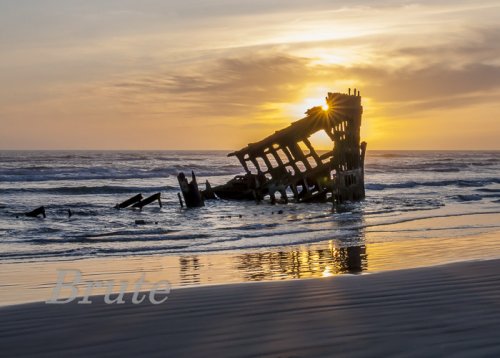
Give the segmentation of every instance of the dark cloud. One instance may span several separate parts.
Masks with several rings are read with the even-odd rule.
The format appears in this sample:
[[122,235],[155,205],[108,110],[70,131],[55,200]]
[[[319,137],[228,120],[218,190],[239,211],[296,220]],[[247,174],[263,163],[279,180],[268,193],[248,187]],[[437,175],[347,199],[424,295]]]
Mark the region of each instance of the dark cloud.
[[439,98],[446,98],[465,95],[480,92],[486,94],[490,91],[500,88],[500,66],[476,64],[467,65],[460,68],[451,68],[451,64],[438,64],[416,70],[405,68],[394,71],[372,68],[350,68],[347,72],[365,81],[364,91],[369,93],[378,100],[384,102],[398,102],[432,100]]
[[[308,59],[279,54],[270,54],[266,56],[257,56],[250,58],[233,58],[219,60],[211,64],[205,64],[187,74],[168,74],[152,77],[145,77],[132,81],[116,83],[112,87],[126,97],[136,95],[154,95],[156,99],[176,107],[192,109],[197,113],[212,116],[235,116],[243,114],[254,114],[258,107],[265,103],[279,103],[299,100],[297,96],[305,84],[324,83],[326,78],[337,80],[356,80],[363,84],[362,89],[363,94],[374,99],[377,103],[386,104],[395,112],[409,110],[416,111],[469,105],[493,100],[495,91],[500,89],[500,66],[481,64],[471,64],[455,68],[446,63],[434,64],[420,68],[410,67],[393,70],[385,67],[383,63],[378,65],[364,66],[314,65]],[[332,88],[332,90],[346,90],[342,88]]]
[[461,96],[445,97],[441,97],[412,102],[394,102],[387,106],[386,114],[395,116],[407,114],[411,115],[416,113],[420,114],[425,111],[446,110],[457,108],[461,108],[486,103],[497,103],[500,94],[497,92],[483,94],[481,93],[469,94]]
[[[255,113],[256,108],[266,102],[281,102],[288,101],[313,74],[314,69],[310,67],[307,59],[278,54],[266,56],[255,56],[251,58],[233,58],[223,59],[207,64],[201,65],[195,70],[185,74],[167,74],[151,77],[144,77],[130,81],[124,81],[111,85],[114,89],[119,91],[121,96],[135,96],[147,94],[154,95],[157,99],[173,105],[191,109],[207,115],[220,116]],[[258,111],[266,111],[264,108]]]
[[[500,53],[500,42],[496,41],[500,32],[500,27],[471,29],[467,39],[433,46],[407,46],[395,50],[389,49],[381,53],[380,60],[369,65],[342,66],[338,65],[319,65],[309,58],[293,56],[279,51],[275,48],[240,49],[237,56],[201,61],[193,67],[172,73],[149,75],[112,84],[112,90],[119,93],[122,101],[141,101],[148,96],[155,101],[161,101],[180,114],[187,109],[212,117],[266,114],[263,104],[299,101],[304,86],[318,84],[329,86],[328,80],[353,80],[360,83],[363,94],[382,104],[387,104],[387,113],[395,116],[409,111],[415,112],[444,108],[453,108],[494,101],[496,92],[500,89],[500,65],[498,61]],[[387,64],[391,59],[409,58],[408,65],[396,68]],[[332,88],[332,90],[346,90],[343,88]]]

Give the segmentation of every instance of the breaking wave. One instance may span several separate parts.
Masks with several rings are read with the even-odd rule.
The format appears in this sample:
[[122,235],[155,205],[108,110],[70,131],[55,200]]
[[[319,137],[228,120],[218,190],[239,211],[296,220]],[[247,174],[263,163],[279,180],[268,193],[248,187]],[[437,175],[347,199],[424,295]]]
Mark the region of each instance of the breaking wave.
[[178,189],[172,186],[166,186],[124,186],[104,185],[102,186],[68,186],[45,188],[28,187],[0,189],[0,193],[8,194],[25,193],[31,193],[35,194],[40,193],[62,195],[78,195],[101,194],[144,193],[165,191]]
[[376,184],[371,184],[369,183],[365,185],[366,189],[371,190],[399,189],[422,187],[441,187],[446,186],[469,187],[480,187],[485,186],[491,184],[500,184],[500,178],[494,177],[496,178],[486,178],[463,180],[458,179],[435,181],[409,181],[397,183],[390,183],[384,184],[380,183]]

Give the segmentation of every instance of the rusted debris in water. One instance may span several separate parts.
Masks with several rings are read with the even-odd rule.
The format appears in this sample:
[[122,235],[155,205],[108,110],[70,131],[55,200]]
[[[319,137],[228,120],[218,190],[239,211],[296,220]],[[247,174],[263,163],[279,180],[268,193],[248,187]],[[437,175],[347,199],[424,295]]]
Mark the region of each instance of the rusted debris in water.
[[152,203],[155,201],[158,201],[159,207],[162,208],[161,195],[161,193],[156,193],[140,201],[135,203],[132,207],[134,208],[138,208],[142,210],[143,207]]
[[[306,202],[331,200],[335,203],[359,200],[365,198],[364,179],[364,162],[367,142],[360,142],[360,131],[362,114],[361,95],[355,88],[353,95],[349,88],[349,93],[328,93],[325,106],[313,107],[306,112],[307,116],[278,131],[258,142],[249,144],[246,147],[227,155],[237,157],[246,173],[237,176],[225,184],[213,187],[207,184],[207,190],[203,191],[203,196],[207,199],[216,196],[223,199],[250,200],[260,201],[267,195],[273,204],[276,200],[276,194],[279,193],[282,201],[287,202],[287,191],[292,192],[295,202]],[[324,132],[325,137],[332,141],[332,150],[323,153],[314,148],[309,138],[319,132]],[[198,193],[198,186],[185,191]]]
[[115,206],[115,208],[120,209],[126,208],[130,206],[132,206],[132,208],[138,208],[142,210],[143,207],[152,203],[157,200],[160,207],[161,209],[162,205],[161,198],[161,193],[156,193],[144,199],[143,198],[142,194],[138,194]]
[[181,194],[179,193],[177,193],[177,194],[181,208],[185,207],[184,206],[184,205]]
[[187,208],[200,207],[204,206],[204,199],[198,187],[195,174],[192,171],[192,179],[190,183],[182,172],[178,174],[178,180],[185,203]]
[[202,197],[205,199],[217,199],[216,195],[215,194],[212,189],[211,184],[206,179],[205,185],[206,189],[203,191],[202,192]]
[[126,208],[133,204],[140,202],[143,198],[142,194],[138,194],[134,196],[121,203],[116,205],[115,208],[117,209],[121,209]]
[[37,217],[41,215],[44,217],[42,218],[46,218],[46,215],[44,206],[42,206],[24,214],[26,215],[24,216],[29,217]]

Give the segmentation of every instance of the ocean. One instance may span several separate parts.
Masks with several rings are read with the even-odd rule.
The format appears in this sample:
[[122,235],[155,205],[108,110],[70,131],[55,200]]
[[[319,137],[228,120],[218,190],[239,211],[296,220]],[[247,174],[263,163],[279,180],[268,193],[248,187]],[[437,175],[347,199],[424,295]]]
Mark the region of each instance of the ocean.
[[[500,225],[500,157],[498,152],[431,152],[369,151],[366,160],[366,201],[346,204],[341,210],[333,211],[330,203],[271,205],[265,202],[259,205],[253,202],[207,201],[205,208],[181,210],[177,196],[179,191],[176,176],[179,172],[195,172],[202,187],[206,179],[213,185],[223,183],[243,171],[236,159],[226,157],[225,152],[165,151],[136,152],[100,151],[2,151],[0,155],[0,261],[52,260],[83,257],[197,253],[259,249],[270,247],[305,244],[334,239],[344,247],[359,245],[364,240],[363,232],[376,230],[379,226],[436,217],[463,217],[450,226],[433,228],[423,227],[415,231],[402,231],[397,235],[378,235],[377,240],[400,240],[429,236],[463,236],[497,229]],[[154,203],[141,210],[115,210],[114,205],[138,193],[145,196],[161,191],[163,208]],[[42,205],[46,206],[47,219],[27,218],[21,214]],[[468,223],[467,215],[496,215],[496,220]],[[136,225],[135,220],[144,220],[146,225]],[[73,212],[72,218],[68,218],[68,208]]]
[[[122,279],[134,280],[141,272],[158,279],[168,279],[174,287],[197,285],[322,277],[340,274],[356,274],[443,264],[450,262],[500,258],[500,152],[408,151],[372,151],[368,150],[365,168],[366,200],[333,208],[331,203],[294,203],[271,205],[267,200],[261,203],[218,200],[207,201],[205,208],[181,209],[177,196],[179,190],[176,174],[195,172],[202,188],[206,179],[213,185],[221,184],[243,171],[238,162],[221,151],[2,151],[0,155],[0,304],[44,300],[50,296],[58,268],[80,269],[84,276],[96,280]],[[138,193],[147,196],[161,191],[163,207],[154,202],[141,210],[113,208],[116,204]],[[22,214],[42,205],[46,207],[47,218],[28,218]],[[68,209],[74,214],[68,218]]]

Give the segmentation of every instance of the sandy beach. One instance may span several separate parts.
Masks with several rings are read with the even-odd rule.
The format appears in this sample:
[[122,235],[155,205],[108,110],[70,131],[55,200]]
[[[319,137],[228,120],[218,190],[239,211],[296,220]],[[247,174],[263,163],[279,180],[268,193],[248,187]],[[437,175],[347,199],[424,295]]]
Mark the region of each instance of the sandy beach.
[[233,356],[263,357],[374,356],[492,356],[500,354],[500,259],[459,263],[416,269],[385,272],[375,274],[338,276],[319,279],[250,283],[177,289],[173,290],[165,303],[160,305],[143,304],[105,305],[101,296],[96,297],[92,305],[50,305],[35,303],[1,308],[0,345],[5,356],[123,356],[143,355],[180,357]]
[[175,1],[163,0],[7,1],[0,1],[0,321],[0,358],[37,357],[237,357],[313,358],[320,357],[500,357],[500,44],[500,1],[324,1]]

